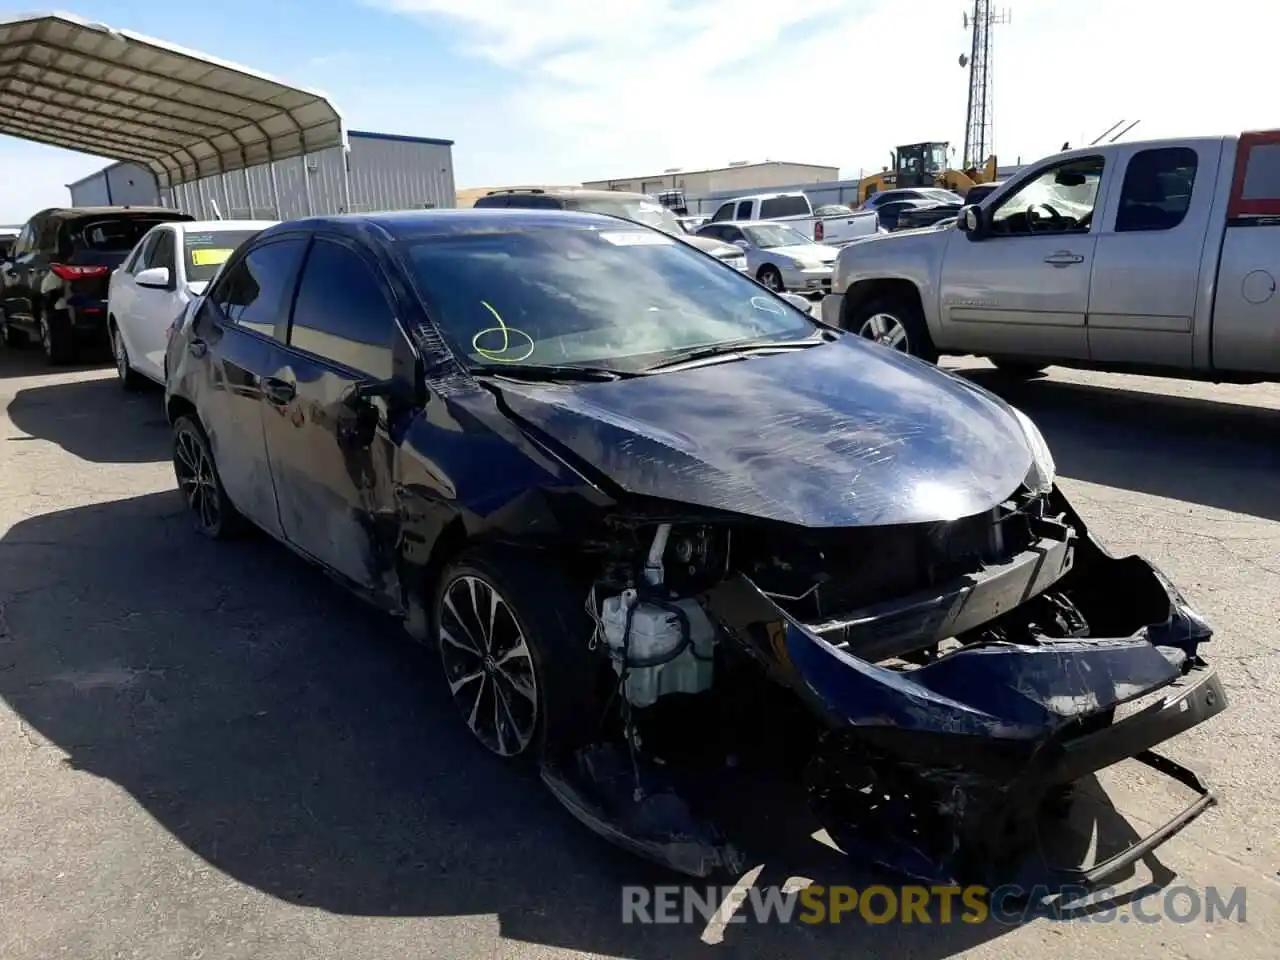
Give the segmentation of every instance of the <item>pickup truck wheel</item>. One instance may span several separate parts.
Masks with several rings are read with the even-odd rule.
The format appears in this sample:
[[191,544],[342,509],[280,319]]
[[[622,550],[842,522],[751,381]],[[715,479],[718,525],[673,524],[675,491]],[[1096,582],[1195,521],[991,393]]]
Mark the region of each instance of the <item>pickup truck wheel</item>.
[[930,336],[923,316],[918,306],[904,297],[886,297],[874,299],[856,308],[848,318],[847,328],[865,339],[871,340],[883,346],[913,355],[927,361],[936,363],[938,355]]
[[992,363],[1001,373],[1010,377],[1029,379],[1043,375],[1047,365],[1021,361],[998,359],[992,359]]
[[782,277],[777,268],[771,265],[766,264],[758,270],[757,278],[760,283],[767,288],[775,292],[783,292],[785,289]]

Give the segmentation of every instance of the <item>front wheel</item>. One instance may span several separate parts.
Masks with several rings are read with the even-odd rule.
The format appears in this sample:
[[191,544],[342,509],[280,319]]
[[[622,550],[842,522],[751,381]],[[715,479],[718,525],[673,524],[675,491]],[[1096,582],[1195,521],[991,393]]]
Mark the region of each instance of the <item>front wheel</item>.
[[758,272],[757,278],[761,284],[772,291],[780,293],[785,291],[785,286],[780,272],[775,266],[769,265],[763,265]]
[[175,421],[173,439],[173,461],[177,483],[195,523],[198,532],[213,539],[226,539],[240,532],[244,521],[228,498],[219,476],[210,444],[202,428],[192,415],[184,415]]
[[856,307],[847,319],[846,327],[861,337],[891,349],[910,354],[926,361],[936,363],[938,357],[920,307],[906,296],[888,296],[873,299]]
[[487,750],[509,761],[527,763],[591,740],[599,724],[599,661],[590,650],[591,624],[583,609],[583,599],[551,564],[510,551],[470,550],[446,567],[437,585],[432,616],[448,689],[468,730]]

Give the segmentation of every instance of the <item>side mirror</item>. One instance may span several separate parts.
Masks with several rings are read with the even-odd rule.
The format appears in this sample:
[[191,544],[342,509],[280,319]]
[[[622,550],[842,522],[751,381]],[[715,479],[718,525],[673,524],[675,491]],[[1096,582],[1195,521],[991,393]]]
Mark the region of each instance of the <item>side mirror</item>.
[[784,292],[778,295],[796,309],[810,315],[813,305],[803,297],[797,294]]
[[732,244],[744,250],[749,248],[748,242],[744,239],[738,239],[733,241],[732,240]]
[[960,209],[957,219],[957,228],[968,235],[971,240],[979,240],[986,234],[987,222],[981,207],[975,204],[967,204]]
[[135,282],[139,287],[166,289],[170,287],[171,275],[169,267],[152,267],[144,270],[135,275]]

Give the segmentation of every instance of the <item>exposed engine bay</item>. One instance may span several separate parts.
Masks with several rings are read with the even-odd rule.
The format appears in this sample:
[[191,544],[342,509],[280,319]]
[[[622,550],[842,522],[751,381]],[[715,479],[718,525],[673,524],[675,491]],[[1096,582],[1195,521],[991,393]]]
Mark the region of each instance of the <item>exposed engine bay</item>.
[[[1151,752],[1152,747],[1225,709],[1226,695],[1197,653],[1212,631],[1161,573],[1139,557],[1114,558],[1095,542],[1059,491],[1037,492],[1025,485],[992,511],[948,522],[817,529],[767,521],[655,509],[610,517],[607,534],[584,551],[596,570],[583,604],[594,625],[590,646],[608,679],[597,726],[544,767],[544,779],[569,809],[594,831],[642,856],[696,877],[742,867],[742,855],[712,824],[689,808],[678,787],[680,765],[734,764],[762,737],[760,717],[786,729],[787,747],[815,814],[844,852],[931,883],[1006,881],[1036,843],[1036,818],[1068,797],[1073,781],[1131,756],[1195,789],[1199,797],[1176,818],[1123,854],[1086,871],[1092,881],[1137,859],[1207,808],[1214,799],[1191,772]],[[1115,708],[1146,696],[1155,702],[1117,722]]]

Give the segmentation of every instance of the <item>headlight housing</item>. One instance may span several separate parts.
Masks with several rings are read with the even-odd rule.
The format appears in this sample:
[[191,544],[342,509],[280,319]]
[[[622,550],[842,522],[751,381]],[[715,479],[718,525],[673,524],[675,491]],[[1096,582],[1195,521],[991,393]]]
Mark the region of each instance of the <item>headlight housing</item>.
[[1011,408],[1023,431],[1033,455],[1033,462],[1024,482],[1029,489],[1042,494],[1050,492],[1056,480],[1056,465],[1047,443],[1040,430],[1028,416],[1017,408]]

